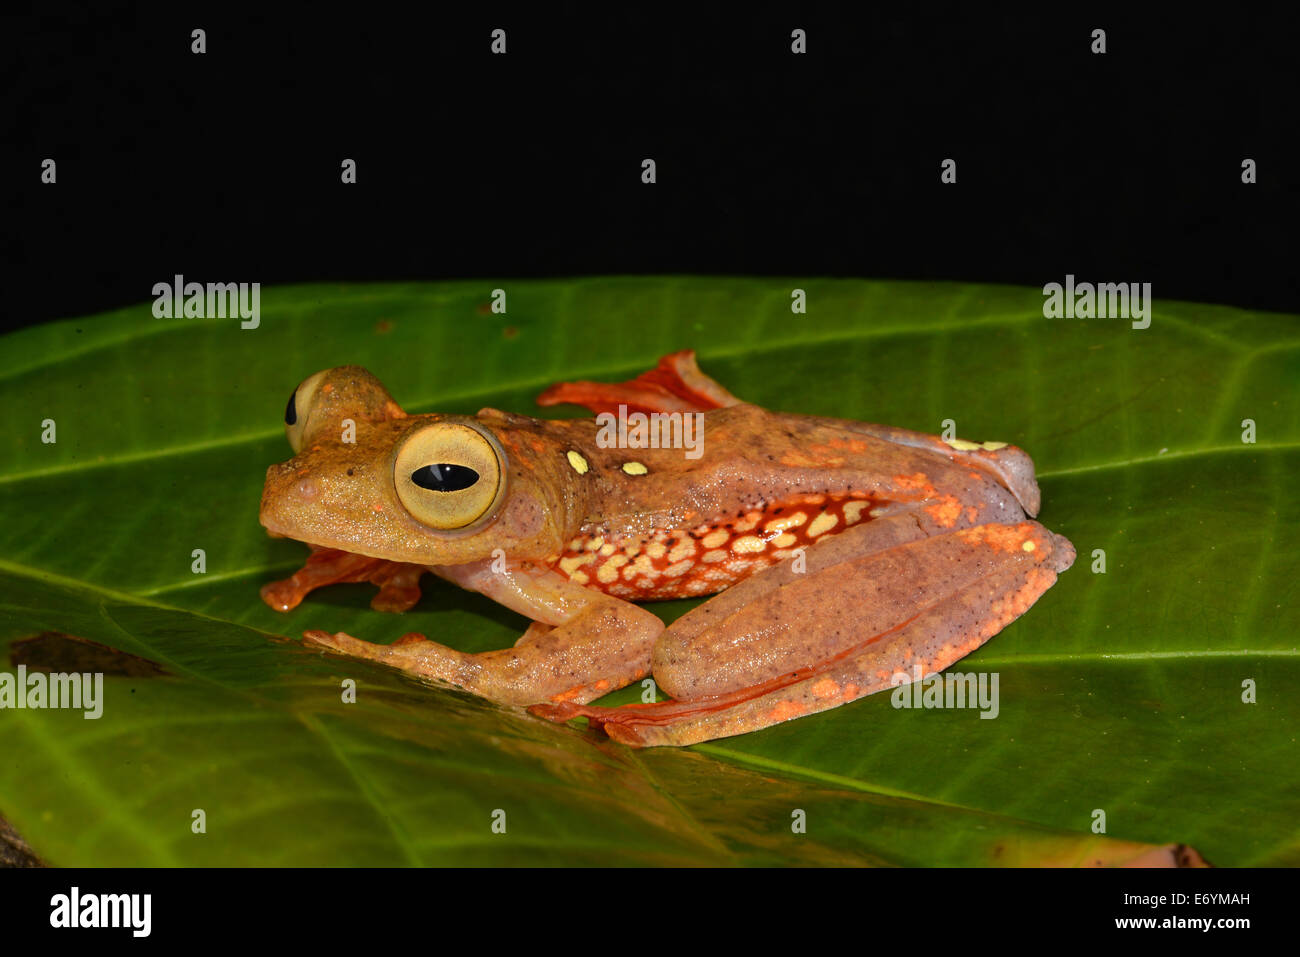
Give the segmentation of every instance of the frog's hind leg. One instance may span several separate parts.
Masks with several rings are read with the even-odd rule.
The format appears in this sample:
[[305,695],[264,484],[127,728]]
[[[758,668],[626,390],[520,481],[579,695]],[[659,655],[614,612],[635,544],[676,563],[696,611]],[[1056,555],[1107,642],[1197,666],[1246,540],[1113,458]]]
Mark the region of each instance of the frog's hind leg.
[[742,401],[700,370],[692,350],[684,350],[661,357],[657,367],[631,380],[619,383],[602,383],[587,381],[560,383],[547,388],[537,399],[538,405],[547,406],[568,403],[585,406],[595,414],[608,413],[617,414],[621,405],[629,412],[701,412],[738,404]]
[[608,708],[564,704],[533,707],[533,713],[557,721],[584,715],[614,738],[634,746],[685,745],[747,732],[840,705],[900,682],[942,670],[975,649],[1028,609],[1075,559],[1071,543],[1033,521],[982,525],[950,532],[927,525],[922,514],[906,513],[860,525],[808,548],[802,574],[791,559],[756,574],[683,616],[662,634],[651,657],[655,679],[676,701]]

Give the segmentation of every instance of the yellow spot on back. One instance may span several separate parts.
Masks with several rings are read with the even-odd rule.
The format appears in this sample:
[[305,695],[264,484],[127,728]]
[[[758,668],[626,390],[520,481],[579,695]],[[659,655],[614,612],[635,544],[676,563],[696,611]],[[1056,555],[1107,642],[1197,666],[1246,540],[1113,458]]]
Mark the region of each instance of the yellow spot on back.
[[701,542],[704,547],[710,549],[714,549],[719,547],[725,543],[731,534],[725,529],[719,529],[704,537]]
[[850,501],[845,504],[843,509],[846,525],[850,525],[855,523],[861,519],[861,512],[869,506],[869,502],[865,501]]
[[1026,540],[1022,545],[1022,549],[1026,552],[1033,552],[1036,548],[1035,543],[1031,540]]
[[808,537],[816,537],[828,531],[838,524],[838,517],[835,513],[829,512],[823,512],[815,518],[809,526],[807,532]]
[[648,469],[644,464],[634,461],[624,463],[621,467],[623,472],[629,475],[643,475],[648,473]]
[[667,546],[661,542],[652,542],[646,547],[645,552],[650,558],[657,559],[663,557],[667,551]]
[[760,537],[753,535],[748,535],[736,539],[732,543],[731,547],[734,552],[739,553],[755,553],[763,551],[766,546],[766,542]]
[[589,469],[589,464],[582,455],[575,451],[569,450],[566,454],[569,463],[574,470],[579,474],[586,474]]
[[804,524],[807,520],[807,516],[804,512],[800,511],[787,516],[771,520],[764,525],[764,530],[770,532],[783,532],[789,529],[798,527]]
[[684,559],[695,554],[696,550],[696,545],[694,540],[690,538],[685,538],[678,544],[672,548],[667,557],[670,562],[679,562]]
[[956,438],[949,440],[944,440],[949,446],[959,451],[972,451],[981,450],[993,452],[1007,447],[1007,443],[1003,442],[990,441],[979,443]]
[[715,549],[705,553],[701,560],[705,563],[714,563],[722,561],[728,557],[728,553],[722,549]]
[[651,557],[646,553],[642,553],[628,566],[628,570],[640,574],[652,575],[657,573],[653,565]]
[[790,533],[786,532],[777,537],[772,543],[779,548],[788,548],[796,543],[797,537]]
[[560,569],[566,576],[573,577],[578,568],[594,560],[595,556],[591,554],[583,554],[562,559],[559,564]]
[[616,550],[616,546],[612,543],[605,543],[600,549],[600,554],[607,557],[613,555]]

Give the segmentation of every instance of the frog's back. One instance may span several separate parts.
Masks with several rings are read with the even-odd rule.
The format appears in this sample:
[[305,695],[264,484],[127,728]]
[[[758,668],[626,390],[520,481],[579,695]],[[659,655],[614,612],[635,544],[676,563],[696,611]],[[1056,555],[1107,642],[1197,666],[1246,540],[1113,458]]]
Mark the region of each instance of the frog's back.
[[638,430],[639,419],[621,432],[567,428],[577,480],[587,482],[587,513],[571,528],[564,548],[545,562],[570,580],[631,601],[708,595],[724,589],[761,569],[796,556],[800,549],[861,523],[922,502],[938,527],[950,528],[990,521],[1016,521],[1025,515],[1015,496],[985,463],[930,436],[848,421],[769,412],[752,405],[739,404],[703,413],[681,413],[658,420],[662,431]]

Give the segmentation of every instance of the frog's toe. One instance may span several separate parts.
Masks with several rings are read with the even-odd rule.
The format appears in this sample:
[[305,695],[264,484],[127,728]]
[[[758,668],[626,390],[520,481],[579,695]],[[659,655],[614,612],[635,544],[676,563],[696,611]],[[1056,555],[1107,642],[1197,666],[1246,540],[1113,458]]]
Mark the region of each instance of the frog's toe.
[[[304,643],[354,657],[359,657],[394,664],[393,658],[411,657],[419,646],[439,647],[422,634],[413,632],[407,633],[388,645],[379,644],[361,640],[342,632],[332,634],[319,630],[303,632]],[[427,654],[427,649],[420,647],[419,651]]]
[[327,647],[331,647],[332,636],[326,632],[319,630],[311,630],[303,632],[303,639],[305,644]]
[[293,579],[286,579],[263,585],[259,590],[260,597],[272,609],[282,612],[290,611],[301,603],[307,592],[296,585]]
[[331,634],[321,630],[310,630],[303,633],[304,644],[311,646],[318,647],[351,655],[369,657],[360,650],[371,643],[361,641],[343,632]]
[[536,704],[527,708],[528,712],[533,715],[553,722],[560,723],[583,715],[583,710],[577,705],[572,702],[562,702],[557,704]]
[[426,644],[435,644],[423,634],[415,632],[409,632],[396,639],[389,647],[394,649],[399,648],[406,648],[413,645]]
[[566,701],[561,703],[532,705],[526,709],[531,715],[556,723],[563,723],[581,717],[587,717],[591,729],[602,731],[611,739],[630,747],[645,747],[647,743],[635,725],[621,723],[617,718],[626,716],[625,709],[636,707],[631,705],[619,707],[603,707],[583,705],[572,701]]
[[585,705],[570,701],[553,704],[539,704],[528,707],[528,713],[555,723],[562,723],[581,717],[588,717],[589,727],[602,731],[611,739],[631,747],[644,747],[647,743],[635,724],[621,723],[620,719],[626,718],[629,711],[637,709],[637,705],[627,705],[620,707],[602,707]]
[[422,566],[396,563],[387,563],[388,567],[370,579],[381,588],[371,602],[371,607],[377,611],[399,613],[406,612],[418,603],[422,594],[418,581],[425,570]]
[[423,634],[413,632],[405,634],[390,644],[379,644],[361,640],[342,632],[331,634],[317,629],[303,633],[304,644],[348,657],[374,661],[421,678],[444,682],[463,687],[467,683],[466,662],[471,657],[430,640]]

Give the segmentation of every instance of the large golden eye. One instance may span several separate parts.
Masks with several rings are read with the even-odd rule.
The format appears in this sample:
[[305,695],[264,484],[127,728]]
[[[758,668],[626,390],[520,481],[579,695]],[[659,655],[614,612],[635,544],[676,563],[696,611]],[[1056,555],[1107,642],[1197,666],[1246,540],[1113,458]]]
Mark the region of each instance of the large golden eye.
[[288,441],[295,454],[300,453],[303,443],[303,437],[318,388],[329,370],[323,370],[305,379],[290,396],[285,411],[285,428]]
[[483,517],[498,499],[502,484],[502,470],[500,458],[492,442],[476,429],[460,424],[444,422],[428,426],[411,435],[397,453],[394,468],[394,482],[399,499],[410,514],[425,525],[444,530],[463,528]]

